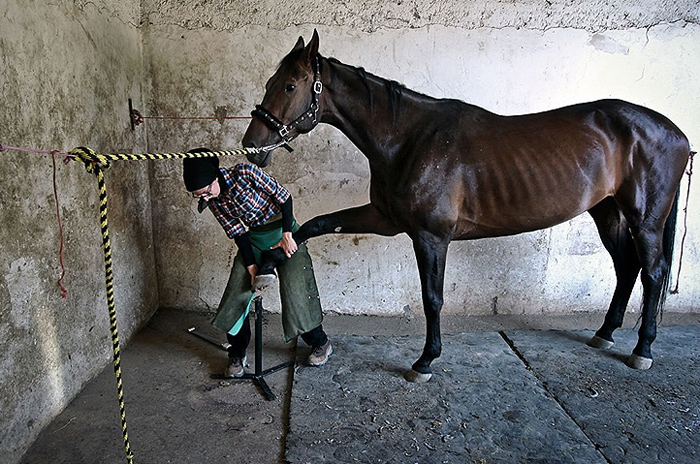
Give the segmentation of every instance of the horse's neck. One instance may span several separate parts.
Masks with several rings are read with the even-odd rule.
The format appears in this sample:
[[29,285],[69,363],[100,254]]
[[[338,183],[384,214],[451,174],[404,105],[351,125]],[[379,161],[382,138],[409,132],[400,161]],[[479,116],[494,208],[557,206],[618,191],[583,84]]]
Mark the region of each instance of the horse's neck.
[[[393,102],[388,87],[389,82],[378,77],[368,74],[363,78],[357,69],[334,60],[330,64],[333,68],[331,85],[332,103],[327,114],[324,114],[323,122],[330,124],[342,131],[367,157],[371,163],[386,165],[393,163],[392,157],[400,150],[407,137],[406,131],[411,131],[411,124],[403,119],[412,112],[404,106],[412,104],[406,99]],[[397,105],[402,105],[400,111]]]

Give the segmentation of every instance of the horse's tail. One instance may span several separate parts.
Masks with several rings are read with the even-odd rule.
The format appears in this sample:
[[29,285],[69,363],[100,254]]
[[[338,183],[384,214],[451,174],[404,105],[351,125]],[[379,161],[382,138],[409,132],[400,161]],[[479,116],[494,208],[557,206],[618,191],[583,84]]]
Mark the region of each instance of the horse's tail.
[[662,317],[667,294],[668,296],[671,280],[671,267],[673,259],[674,246],[675,242],[679,200],[680,194],[680,185],[678,187],[671,210],[665,222],[664,229],[662,247],[664,260],[666,261],[666,271],[663,277],[661,292],[656,313]]

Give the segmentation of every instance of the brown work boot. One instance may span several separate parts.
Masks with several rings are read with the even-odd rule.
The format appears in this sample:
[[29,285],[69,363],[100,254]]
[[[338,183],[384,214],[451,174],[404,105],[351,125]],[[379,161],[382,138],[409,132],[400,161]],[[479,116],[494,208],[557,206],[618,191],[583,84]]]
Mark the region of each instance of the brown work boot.
[[243,358],[237,357],[233,357],[229,358],[228,365],[224,374],[225,377],[232,378],[241,378],[244,374],[244,367],[247,366],[247,358],[245,355]]
[[309,365],[319,367],[324,365],[328,360],[333,351],[332,346],[329,339],[323,346],[313,347],[312,353],[309,355],[308,361]]

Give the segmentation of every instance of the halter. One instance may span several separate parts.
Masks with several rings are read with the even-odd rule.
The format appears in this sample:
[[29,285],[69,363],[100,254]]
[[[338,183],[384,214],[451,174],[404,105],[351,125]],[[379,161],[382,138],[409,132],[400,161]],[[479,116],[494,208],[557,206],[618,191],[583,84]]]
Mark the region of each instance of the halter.
[[278,118],[261,105],[256,105],[256,109],[251,112],[252,115],[260,119],[272,130],[278,133],[282,140],[277,146],[282,146],[286,149],[291,152],[292,148],[287,144],[299,135],[289,135],[291,131],[303,123],[309,118],[314,126],[318,123],[319,98],[323,88],[321,80],[320,63],[318,54],[314,60],[314,79],[312,87],[312,100],[308,109],[301,115],[290,123],[286,125]]

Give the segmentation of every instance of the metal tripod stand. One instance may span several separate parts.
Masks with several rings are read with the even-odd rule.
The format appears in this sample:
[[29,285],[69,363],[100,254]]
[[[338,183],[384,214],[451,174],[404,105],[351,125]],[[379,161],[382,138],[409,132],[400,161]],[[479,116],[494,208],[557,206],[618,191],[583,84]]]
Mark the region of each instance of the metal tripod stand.
[[255,364],[254,373],[245,373],[241,379],[249,379],[254,381],[262,390],[267,400],[273,401],[276,397],[269,387],[264,378],[266,376],[274,373],[293,365],[295,361],[289,361],[265,370],[262,369],[262,317],[263,311],[262,300],[262,296],[256,296],[254,300],[255,306]]
[[[217,374],[210,376],[215,379],[236,380],[253,380],[261,389],[267,400],[273,401],[276,397],[269,387],[264,378],[268,375],[272,374],[293,365],[295,361],[288,361],[263,371],[262,348],[262,331],[263,315],[262,296],[255,296],[254,301],[255,305],[254,309],[255,313],[255,364],[254,373],[245,373],[242,377],[232,378]],[[195,328],[191,327],[188,332],[225,350],[230,346],[228,343],[222,343],[208,336],[195,332]]]

